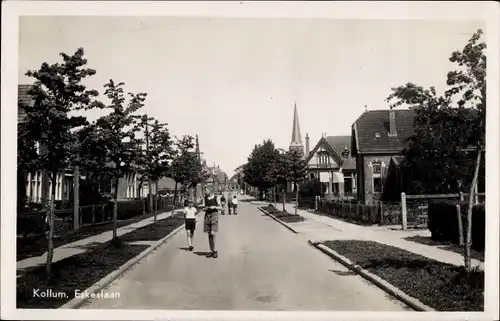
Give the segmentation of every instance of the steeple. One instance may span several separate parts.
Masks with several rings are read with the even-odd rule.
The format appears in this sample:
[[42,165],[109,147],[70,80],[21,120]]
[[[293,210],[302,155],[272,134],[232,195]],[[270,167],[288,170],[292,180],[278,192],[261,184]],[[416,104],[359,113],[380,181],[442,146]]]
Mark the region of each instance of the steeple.
[[293,121],[292,138],[289,148],[290,149],[296,149],[303,153],[304,153],[304,146],[302,142],[301,134],[300,129],[298,115],[297,107],[295,101],[294,106],[294,117]]

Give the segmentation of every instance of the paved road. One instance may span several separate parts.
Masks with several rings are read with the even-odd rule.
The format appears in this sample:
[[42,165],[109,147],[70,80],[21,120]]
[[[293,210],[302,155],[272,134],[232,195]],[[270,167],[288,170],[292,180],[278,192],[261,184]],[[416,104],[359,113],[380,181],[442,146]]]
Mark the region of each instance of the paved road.
[[382,311],[406,311],[406,307],[360,277],[352,273],[306,243],[304,238],[291,232],[262,213],[250,203],[240,202],[238,216],[220,216],[217,244],[219,255],[217,259],[204,257],[208,247],[207,236],[202,230],[202,217],[198,222],[193,252],[186,251],[186,238],[183,230],[127,273],[109,286],[105,291],[120,293],[120,299],[94,299],[82,308],[210,310],[333,310],[354,311],[359,310]]

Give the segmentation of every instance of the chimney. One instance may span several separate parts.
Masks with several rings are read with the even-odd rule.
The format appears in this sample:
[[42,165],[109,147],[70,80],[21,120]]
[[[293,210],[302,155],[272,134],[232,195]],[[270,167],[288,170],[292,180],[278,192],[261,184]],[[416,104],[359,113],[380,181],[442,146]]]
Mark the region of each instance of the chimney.
[[310,151],[309,138],[308,134],[306,132],[305,143],[305,155],[306,157],[309,156]]
[[395,111],[391,108],[390,107],[389,114],[389,136],[397,136],[396,126]]

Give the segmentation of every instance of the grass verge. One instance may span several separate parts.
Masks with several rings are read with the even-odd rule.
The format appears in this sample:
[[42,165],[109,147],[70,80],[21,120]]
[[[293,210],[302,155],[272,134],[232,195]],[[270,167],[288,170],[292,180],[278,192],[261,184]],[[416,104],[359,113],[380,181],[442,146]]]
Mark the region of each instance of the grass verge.
[[[463,255],[464,254],[464,250],[463,246],[460,246],[451,242],[440,242],[432,240],[431,237],[420,236],[416,236],[406,237],[405,240],[422,244],[432,246],[438,247],[442,249]],[[471,258],[484,262],[484,252],[474,251],[476,250],[471,249]]]
[[[45,234],[41,234],[24,238],[18,238],[16,243],[16,260],[18,261],[32,257],[36,257],[44,254],[47,250],[47,240]],[[55,233],[59,236],[54,239],[54,248],[67,244],[112,230],[113,226],[113,222],[108,223],[96,226],[91,226],[82,228],[76,231],[68,231]],[[154,216],[153,212],[152,213],[142,214],[129,219],[117,221],[117,226],[118,228],[129,225]],[[159,210],[158,214],[168,211],[165,209],[163,210]]]
[[286,223],[302,222],[304,219],[302,216],[289,213],[285,211],[279,210],[271,204],[267,206],[261,208],[271,214],[280,220]]
[[466,273],[463,268],[436,261],[399,248],[370,241],[345,240],[325,241],[323,244],[358,265],[388,282],[410,296],[439,311],[484,311],[484,271],[474,271],[470,273]]
[[[87,251],[53,263],[53,269],[54,281],[50,284],[46,283],[45,264],[24,272],[17,279],[17,308],[57,308],[74,298],[76,290],[83,291],[136,256],[149,247],[149,245],[138,245],[128,243],[138,241],[158,241],[184,223],[182,216],[177,214],[172,218],[168,218],[161,220],[156,223],[132,231],[119,237],[119,242],[110,241],[105,243],[90,244],[86,247]],[[51,290],[53,294],[63,294],[57,297],[40,297]]]

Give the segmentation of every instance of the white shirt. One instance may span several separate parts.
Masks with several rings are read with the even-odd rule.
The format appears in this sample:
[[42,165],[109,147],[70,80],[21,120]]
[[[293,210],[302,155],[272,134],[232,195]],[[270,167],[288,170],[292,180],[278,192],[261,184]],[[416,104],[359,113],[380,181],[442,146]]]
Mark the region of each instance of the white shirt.
[[231,200],[233,204],[237,204],[238,202],[237,198],[234,198]]
[[186,216],[186,219],[194,219],[196,218],[196,214],[197,210],[195,207],[184,207],[184,209],[183,210]]

